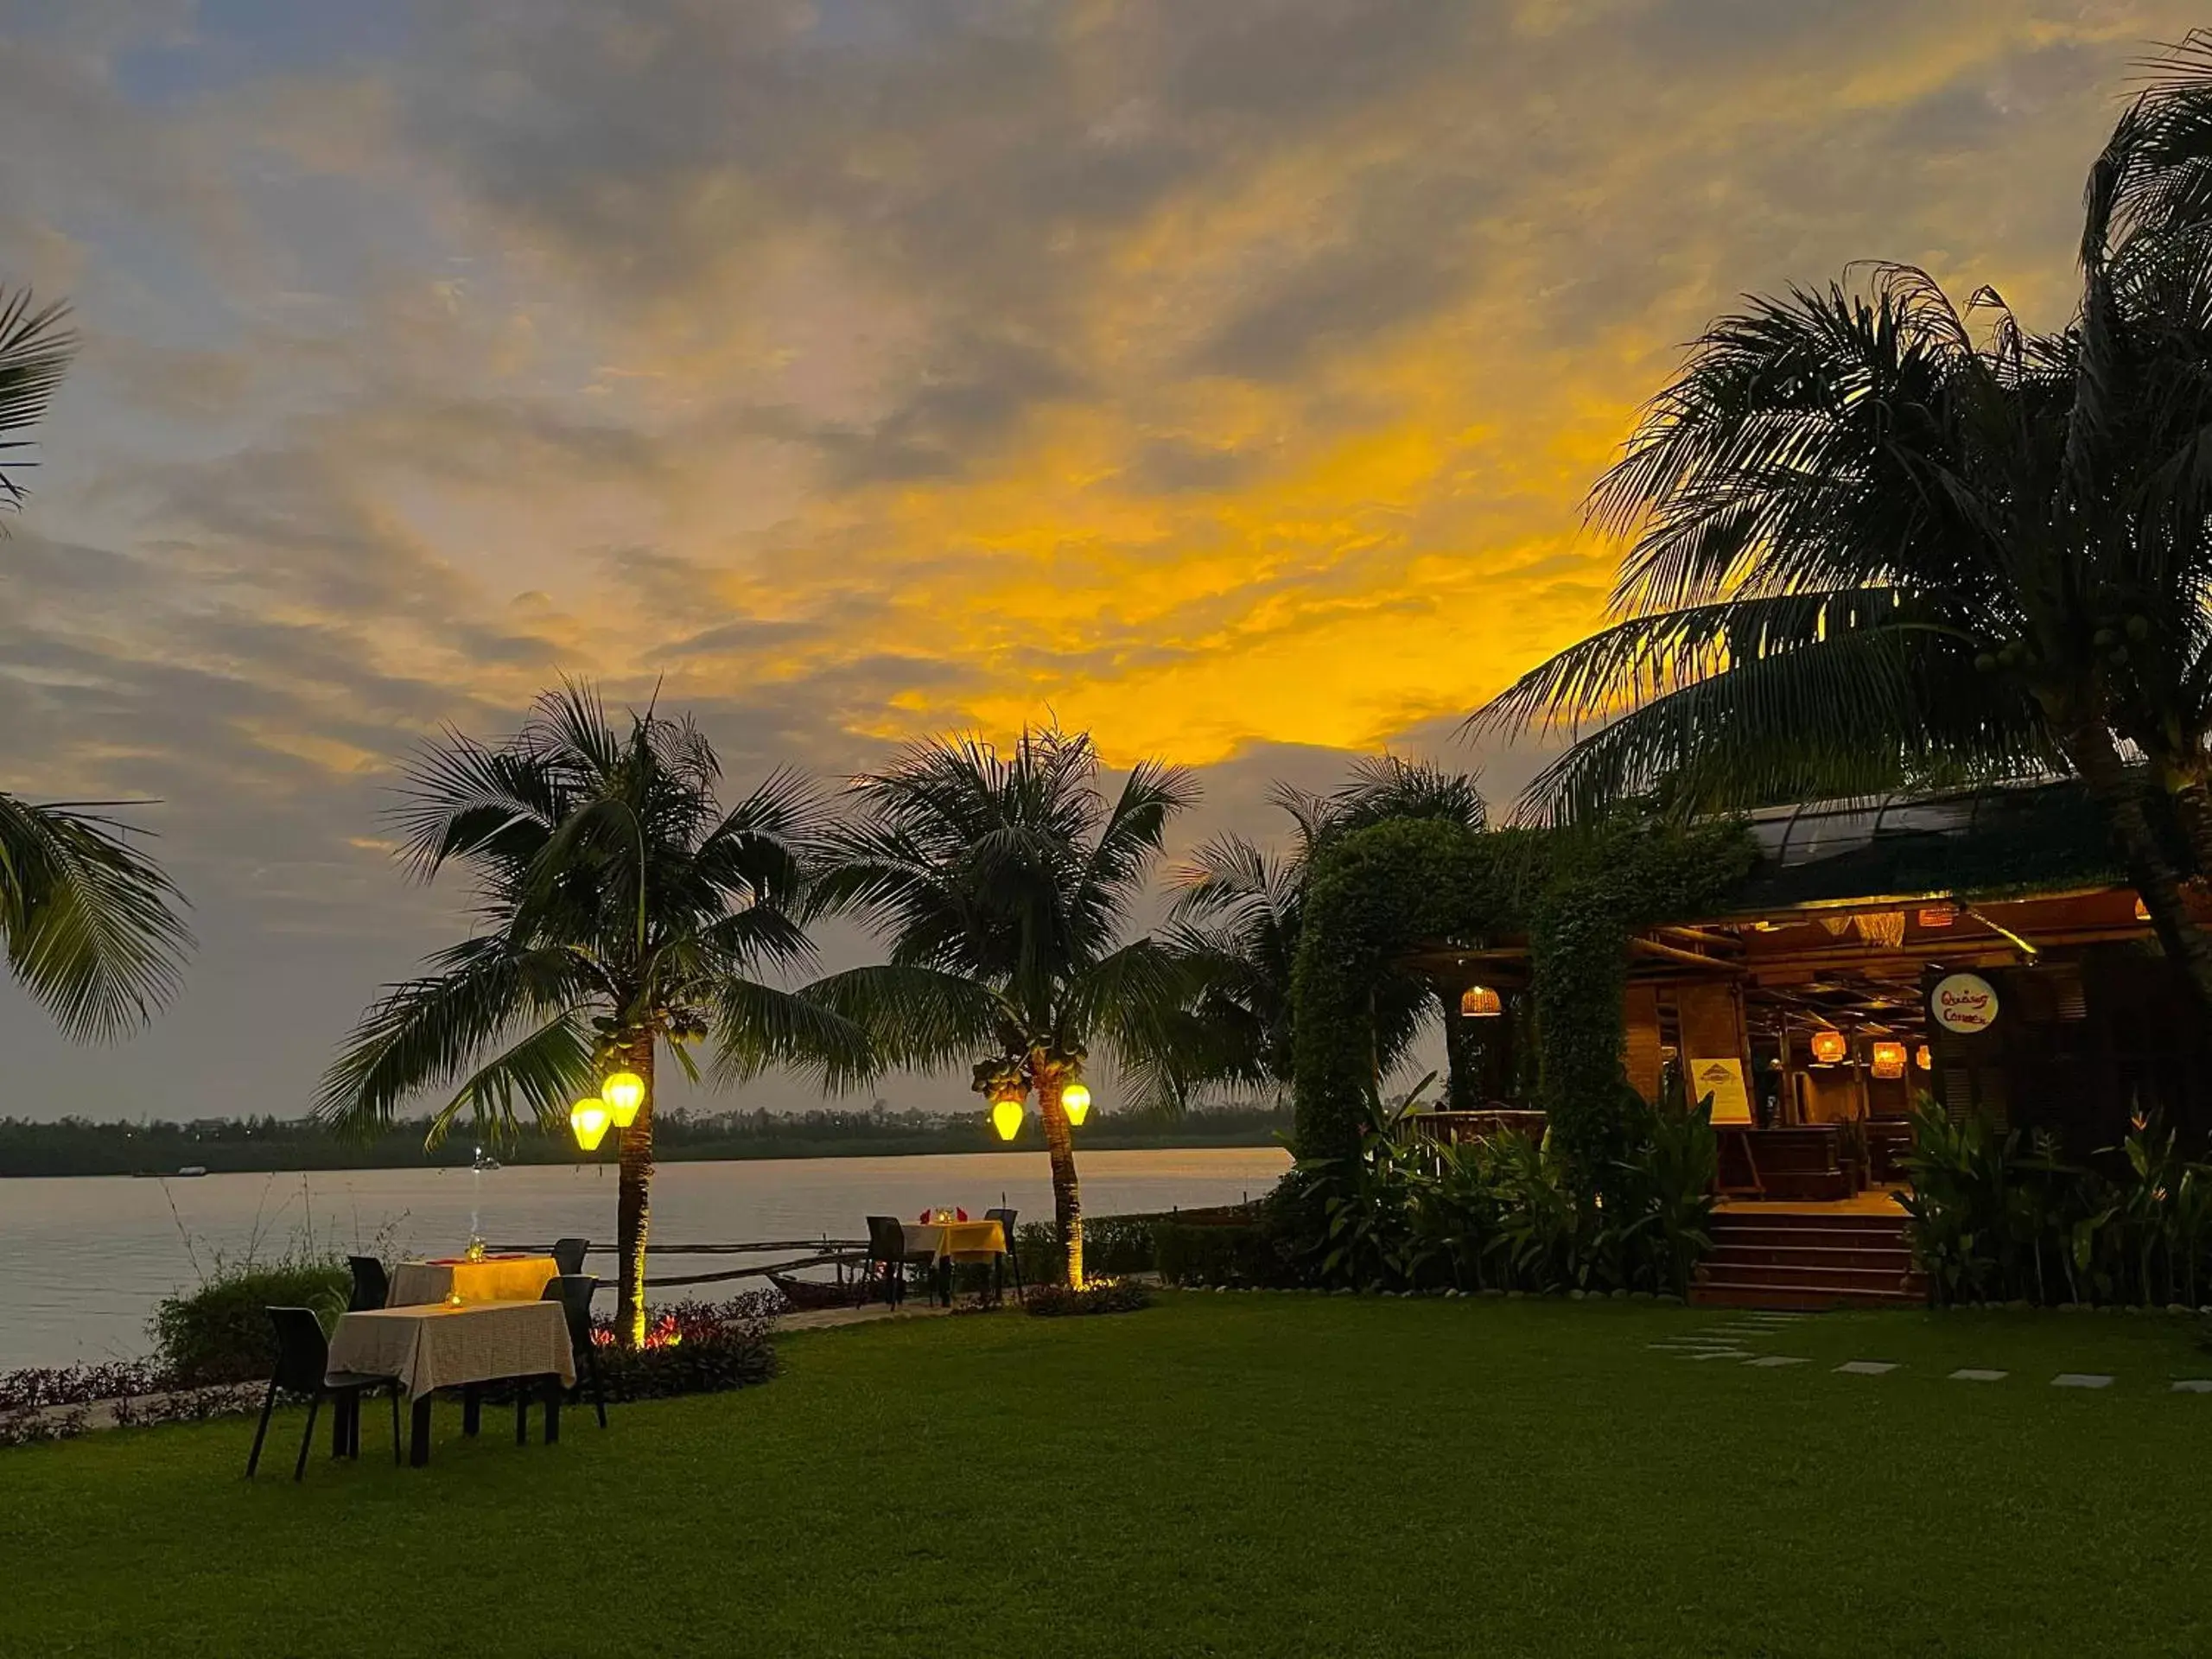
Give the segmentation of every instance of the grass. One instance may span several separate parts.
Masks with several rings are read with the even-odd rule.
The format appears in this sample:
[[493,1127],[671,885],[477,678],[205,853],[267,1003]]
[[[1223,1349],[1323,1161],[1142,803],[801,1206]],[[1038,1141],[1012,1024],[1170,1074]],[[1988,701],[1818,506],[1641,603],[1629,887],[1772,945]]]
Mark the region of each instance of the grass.
[[[2185,1319],[1999,1313],[1832,1313],[1758,1346],[1815,1362],[1783,1370],[1681,1359],[1644,1344],[1726,1322],[1726,1313],[1653,1306],[1204,1294],[1124,1317],[1046,1321],[1008,1316],[901,1322],[787,1338],[785,1375],[764,1389],[625,1408],[608,1433],[572,1415],[559,1448],[515,1449],[502,1416],[467,1443],[447,1408],[429,1470],[393,1470],[377,1416],[357,1466],[315,1460],[303,1487],[286,1479],[298,1414],[273,1428],[276,1478],[238,1479],[250,1422],[125,1431],[0,1453],[0,1654],[862,1655],[1978,1654],[2192,1654],[2212,1648],[2211,1509],[2212,1396],[2169,1393],[2172,1377],[2212,1373]],[[2053,1389],[2060,1370],[2113,1373],[2103,1392]],[[1836,1375],[1847,1357],[1898,1362],[1885,1377]],[[1946,1381],[1967,1364],[2012,1371],[1996,1385]]]

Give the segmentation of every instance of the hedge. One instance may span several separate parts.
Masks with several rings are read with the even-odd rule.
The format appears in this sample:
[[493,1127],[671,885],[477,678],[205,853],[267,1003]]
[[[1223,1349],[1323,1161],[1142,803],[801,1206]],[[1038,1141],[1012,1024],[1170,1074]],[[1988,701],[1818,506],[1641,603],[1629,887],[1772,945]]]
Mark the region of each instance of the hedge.
[[1617,1155],[1622,1132],[1618,1112],[1628,942],[1633,932],[1670,920],[1694,919],[1724,898],[1751,869],[1757,851],[1746,828],[1734,822],[1681,828],[1637,817],[1589,829],[1475,831],[1436,819],[1388,822],[1346,836],[1322,852],[1309,878],[1305,923],[1294,975],[1294,1151],[1303,1162],[1352,1158],[1377,1082],[1370,997],[1390,962],[1416,946],[1442,942],[1474,950],[1525,938],[1530,951],[1530,1003],[1539,1061],[1538,1100],[1550,1116],[1554,1147],[1586,1181]]

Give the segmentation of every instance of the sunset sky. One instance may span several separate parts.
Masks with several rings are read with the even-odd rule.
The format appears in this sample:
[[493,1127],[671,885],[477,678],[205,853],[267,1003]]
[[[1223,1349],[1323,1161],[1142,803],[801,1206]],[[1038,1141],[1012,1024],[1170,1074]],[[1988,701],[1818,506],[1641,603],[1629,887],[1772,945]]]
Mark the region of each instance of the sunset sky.
[[1092,730],[1111,761],[1157,754],[1201,767],[1210,800],[1186,830],[1271,829],[1267,779],[1329,780],[1352,753],[1387,747],[1484,768],[1503,798],[1530,766],[1459,745],[1456,722],[1510,677],[1599,620],[1613,550],[1578,532],[1578,499],[1698,327],[1743,291],[1830,278],[1853,257],[1910,259],[1964,291],[1988,281],[2037,324],[2064,319],[2082,179],[2146,48],[2206,19],[2202,7],[2124,0],[0,0],[0,282],[73,302],[85,348],[41,437],[32,501],[0,547],[0,785],[35,797],[142,795],[203,940],[187,995],[152,1032],[115,1051],[68,1051],[15,990],[0,985],[0,1116],[295,1113],[361,1003],[459,928],[454,895],[402,882],[378,822],[396,759],[442,721],[491,736],[563,671],[696,712],[740,785],[779,762],[842,775],[918,735],[1046,719]]

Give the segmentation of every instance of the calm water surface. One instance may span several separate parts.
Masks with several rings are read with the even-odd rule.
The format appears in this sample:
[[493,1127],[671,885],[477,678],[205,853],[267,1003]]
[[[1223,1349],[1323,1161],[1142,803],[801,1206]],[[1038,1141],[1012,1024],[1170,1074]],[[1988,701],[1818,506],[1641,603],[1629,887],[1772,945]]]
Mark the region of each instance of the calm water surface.
[[[136,1357],[147,1351],[146,1322],[156,1302],[226,1260],[274,1259],[303,1246],[404,1256],[453,1253],[467,1241],[472,1221],[493,1242],[542,1242],[569,1234],[612,1243],[616,1184],[611,1168],[541,1166],[476,1173],[467,1170],[371,1170],[150,1179],[111,1177],[0,1180],[0,1369]],[[865,1214],[911,1215],[940,1204],[979,1211],[1004,1200],[1028,1220],[1050,1217],[1049,1172],[1042,1153],[677,1163],[659,1166],[652,1192],[652,1237],[667,1244],[863,1236]],[[1080,1157],[1085,1211],[1100,1215],[1231,1202],[1264,1191],[1288,1166],[1280,1147],[1100,1151]],[[672,1257],[658,1264],[659,1273],[708,1271],[735,1262]],[[593,1269],[612,1277],[611,1257],[594,1257]]]

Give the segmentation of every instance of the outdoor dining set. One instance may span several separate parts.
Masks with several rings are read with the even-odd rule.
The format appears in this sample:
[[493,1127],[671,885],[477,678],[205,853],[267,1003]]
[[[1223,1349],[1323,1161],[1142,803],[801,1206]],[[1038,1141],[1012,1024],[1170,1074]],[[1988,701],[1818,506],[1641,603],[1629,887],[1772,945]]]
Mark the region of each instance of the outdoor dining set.
[[301,1306],[267,1309],[276,1345],[276,1359],[246,1467],[249,1478],[257,1468],[278,1393],[306,1395],[310,1407],[294,1471],[302,1479],[321,1405],[332,1403],[331,1455],[358,1458],[363,1404],[380,1393],[391,1398],[394,1464],[400,1459],[400,1400],[411,1402],[407,1460],[418,1468],[429,1461],[432,1398],[441,1389],[461,1392],[464,1434],[478,1433],[485,1392],[496,1386],[512,1389],[518,1445],[526,1442],[532,1395],[542,1400],[544,1442],[558,1441],[562,1402],[584,1378],[603,1428],[607,1421],[592,1338],[591,1300],[599,1281],[581,1270],[589,1241],[565,1237],[547,1254],[479,1255],[401,1262],[389,1273],[374,1256],[349,1257],[353,1281],[347,1307],[327,1338],[314,1310]]
[[885,1216],[868,1217],[868,1241],[864,1280],[894,1306],[904,1300],[908,1268],[918,1268],[935,1301],[951,1304],[955,1266],[965,1263],[988,1264],[992,1270],[990,1294],[995,1301],[1002,1294],[1005,1276],[1010,1272],[1019,1300],[1023,1292],[1019,1260],[1014,1249],[1016,1211],[994,1207],[979,1220],[970,1219],[964,1210],[940,1209],[925,1212],[916,1223]]

